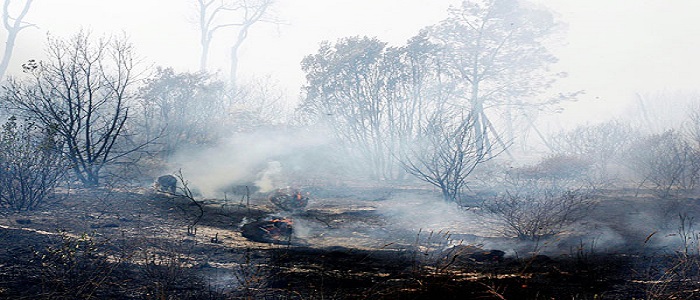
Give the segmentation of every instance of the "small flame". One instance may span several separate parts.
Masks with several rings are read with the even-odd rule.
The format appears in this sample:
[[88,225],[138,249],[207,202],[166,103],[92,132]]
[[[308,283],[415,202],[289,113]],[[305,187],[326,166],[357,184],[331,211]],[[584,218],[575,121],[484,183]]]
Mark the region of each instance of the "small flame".
[[274,219],[270,220],[270,222],[275,223],[285,223],[289,225],[293,225],[293,221],[291,219],[283,218],[281,219]]

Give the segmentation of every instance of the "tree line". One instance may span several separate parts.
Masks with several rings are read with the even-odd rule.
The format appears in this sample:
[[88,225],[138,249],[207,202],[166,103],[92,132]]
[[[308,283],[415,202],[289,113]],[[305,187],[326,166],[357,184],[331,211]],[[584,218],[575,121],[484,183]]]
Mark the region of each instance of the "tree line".
[[[561,74],[550,73],[547,67],[557,60],[544,46],[545,39],[556,32],[557,25],[550,13],[513,0],[485,1],[466,1],[450,10],[447,19],[422,30],[401,46],[393,46],[373,37],[346,37],[334,43],[323,41],[317,53],[308,55],[300,64],[308,79],[291,122],[279,117],[280,105],[266,83],[248,86],[225,81],[205,71],[179,73],[167,67],[143,68],[131,44],[123,37],[95,37],[85,30],[67,38],[48,37],[44,57],[22,64],[23,75],[8,78],[3,87],[3,106],[6,116],[11,116],[7,130],[10,135],[28,134],[37,138],[24,140],[30,147],[43,147],[71,171],[72,178],[87,187],[99,186],[105,178],[124,171],[119,166],[135,169],[139,160],[157,159],[165,161],[181,147],[204,147],[224,137],[260,126],[283,122],[290,126],[326,127],[333,135],[337,152],[352,159],[354,166],[372,178],[398,180],[413,176],[438,187],[447,201],[456,201],[467,183],[466,179],[477,166],[507,149],[515,134],[501,128],[513,128],[519,117],[530,118],[528,111],[554,106],[577,93],[547,99],[541,95]],[[6,143],[18,143],[18,139],[6,139]],[[53,141],[48,148],[43,141],[48,139]],[[199,1],[203,7],[212,3]]]
[[533,8],[519,1],[464,1],[461,6],[450,9],[448,18],[424,29],[401,46],[390,46],[374,37],[347,37],[334,43],[324,42],[316,54],[308,55],[301,64],[307,79],[300,111],[308,116],[304,119],[330,127],[343,151],[360,163],[376,178],[401,179],[407,175],[413,175],[440,188],[446,200],[454,201],[466,183],[466,178],[479,164],[506,150],[518,134],[518,121],[532,124],[536,111],[555,107],[563,101],[574,99],[580,91],[547,98],[544,93],[556,80],[565,75],[549,72],[549,66],[558,60],[545,47],[545,40],[557,32],[559,26],[548,11]]

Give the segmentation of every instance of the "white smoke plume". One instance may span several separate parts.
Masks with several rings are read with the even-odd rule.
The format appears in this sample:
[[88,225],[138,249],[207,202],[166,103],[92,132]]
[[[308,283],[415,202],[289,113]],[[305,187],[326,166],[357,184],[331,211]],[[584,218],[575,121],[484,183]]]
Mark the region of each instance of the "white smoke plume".
[[288,183],[284,181],[282,171],[282,164],[277,161],[271,161],[267,163],[267,167],[261,172],[258,174],[258,178],[255,182],[255,185],[260,188],[260,192],[269,192],[277,188],[288,185]]
[[242,133],[204,149],[182,149],[175,154],[170,165],[170,172],[181,170],[185,179],[190,183],[190,187],[195,189],[205,197],[220,197],[222,189],[234,185],[250,185],[257,184],[261,190],[267,191],[287,185],[285,177],[301,163],[295,156],[312,150],[327,143],[325,136],[317,132],[288,130],[266,130],[250,133]]

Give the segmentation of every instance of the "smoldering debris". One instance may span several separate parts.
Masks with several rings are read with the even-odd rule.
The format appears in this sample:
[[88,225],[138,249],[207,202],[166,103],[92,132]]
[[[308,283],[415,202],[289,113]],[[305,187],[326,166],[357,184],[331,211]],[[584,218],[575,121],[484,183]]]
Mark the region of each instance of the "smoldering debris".
[[280,212],[271,214],[251,222],[245,218],[239,227],[243,237],[256,242],[292,245],[292,238],[295,238],[294,242],[297,242],[299,236],[298,232],[305,234],[308,230],[295,221],[295,219],[301,218],[300,213],[304,211],[309,201],[309,193],[304,193],[299,189],[287,187],[278,189],[274,192],[269,193],[268,200],[278,208]]
[[278,189],[269,197],[270,202],[274,204],[281,209],[285,211],[292,212],[296,212],[303,211],[308,204],[309,200],[309,193],[304,193],[299,189],[287,187],[288,188],[284,188]]
[[293,226],[294,222],[291,218],[276,216],[270,216],[263,219],[244,224],[241,227],[242,236],[256,242],[282,244],[290,244],[294,230]]

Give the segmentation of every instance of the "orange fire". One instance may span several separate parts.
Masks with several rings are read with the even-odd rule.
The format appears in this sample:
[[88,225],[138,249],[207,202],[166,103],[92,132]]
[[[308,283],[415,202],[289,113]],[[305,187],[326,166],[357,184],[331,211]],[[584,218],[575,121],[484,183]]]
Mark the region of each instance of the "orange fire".
[[270,220],[270,222],[275,223],[286,223],[288,225],[293,225],[293,221],[291,219],[283,218],[281,219],[274,219]]

